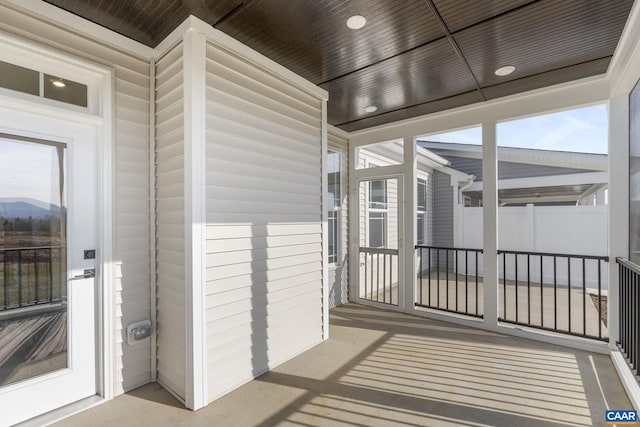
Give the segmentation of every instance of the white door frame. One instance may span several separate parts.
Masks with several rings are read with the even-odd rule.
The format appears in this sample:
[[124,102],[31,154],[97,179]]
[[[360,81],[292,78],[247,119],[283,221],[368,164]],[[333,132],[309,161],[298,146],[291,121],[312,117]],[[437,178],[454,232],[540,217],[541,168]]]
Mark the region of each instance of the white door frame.
[[96,64],[50,47],[0,31],[0,60],[86,84],[88,88],[88,107],[84,108],[0,88],[0,106],[95,126],[97,138],[97,154],[99,166],[98,177],[98,221],[99,225],[96,266],[97,270],[96,319],[96,389],[97,395],[107,400],[113,398],[115,389],[115,371],[114,367],[115,343],[114,276],[113,227],[114,215],[113,203],[114,179],[113,129],[114,125],[114,70],[108,67]]
[[[355,171],[349,175],[354,177],[350,184],[349,200],[356,200],[350,207],[352,224],[357,224],[357,227],[350,227],[351,239],[352,244],[349,249],[351,255],[350,264],[354,267],[350,269],[350,290],[351,300],[360,304],[369,305],[395,311],[405,311],[404,300],[406,290],[404,284],[405,280],[404,261],[404,238],[405,220],[404,216],[405,204],[405,178],[403,174],[395,172],[389,173],[383,173],[395,167],[379,167]],[[365,220],[368,224],[368,216],[366,207],[365,212],[361,212],[359,200],[360,183],[375,180],[386,180],[396,178],[398,185],[397,205],[398,213],[397,237],[398,241],[398,302],[397,306],[373,301],[360,298],[360,253],[359,230],[362,225],[360,221],[364,214]]]

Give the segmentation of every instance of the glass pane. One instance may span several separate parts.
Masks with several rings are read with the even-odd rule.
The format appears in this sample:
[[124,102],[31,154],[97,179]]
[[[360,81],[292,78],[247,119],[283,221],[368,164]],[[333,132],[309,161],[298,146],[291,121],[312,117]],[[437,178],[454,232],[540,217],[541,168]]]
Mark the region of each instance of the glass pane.
[[387,209],[387,195],[386,180],[375,180],[370,182],[369,203],[369,208],[374,209]]
[[0,180],[3,184],[0,188],[0,386],[13,383],[67,367],[66,226],[64,196],[64,173],[65,149],[62,144],[28,142],[0,137]]
[[0,87],[35,95],[39,95],[39,74],[37,71],[0,61]]
[[328,214],[328,233],[329,237],[328,242],[328,262],[334,264],[338,262],[338,228],[339,224],[338,217],[339,219],[338,212],[340,211],[330,211]]
[[369,247],[374,247],[374,248],[386,246],[386,212],[369,212]]
[[425,242],[425,214],[423,213],[418,213],[417,216],[417,244],[422,246]]
[[427,187],[426,180],[418,178],[417,181],[417,211],[427,211]]
[[84,107],[87,107],[88,103],[87,98],[87,86],[79,83],[46,74],[44,76],[44,97],[55,100]]
[[340,170],[341,164],[340,153],[336,152],[328,152],[328,182],[329,204],[329,210],[341,206],[341,175]]

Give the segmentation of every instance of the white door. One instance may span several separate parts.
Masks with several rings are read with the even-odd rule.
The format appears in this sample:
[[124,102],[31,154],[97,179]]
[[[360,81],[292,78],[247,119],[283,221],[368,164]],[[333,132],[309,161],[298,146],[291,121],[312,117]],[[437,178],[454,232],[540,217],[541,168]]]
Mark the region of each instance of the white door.
[[0,107],[0,412],[0,425],[11,425],[96,394],[96,302],[99,253],[90,251],[98,249],[97,193],[98,189],[97,130],[95,126],[37,114]]
[[358,183],[358,191],[359,251],[358,258],[359,264],[358,275],[357,302],[379,304],[388,308],[400,306],[403,297],[402,280],[402,258],[400,252],[400,245],[402,233],[402,208],[401,197],[403,190],[401,177],[386,178],[388,177],[363,180]]

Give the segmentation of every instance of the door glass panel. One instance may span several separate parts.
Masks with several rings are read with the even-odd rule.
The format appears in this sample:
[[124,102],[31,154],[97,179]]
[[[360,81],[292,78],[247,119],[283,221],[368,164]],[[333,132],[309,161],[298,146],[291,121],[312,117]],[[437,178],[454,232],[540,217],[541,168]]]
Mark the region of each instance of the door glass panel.
[[0,387],[67,367],[67,303],[66,214],[64,190],[65,146],[61,144],[0,138],[0,233]]

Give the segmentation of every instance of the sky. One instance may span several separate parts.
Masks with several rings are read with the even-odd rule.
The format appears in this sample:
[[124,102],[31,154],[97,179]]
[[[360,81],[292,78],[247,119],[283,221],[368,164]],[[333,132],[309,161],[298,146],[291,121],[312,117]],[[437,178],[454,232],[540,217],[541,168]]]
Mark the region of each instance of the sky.
[[0,199],[9,198],[25,198],[34,199],[49,204],[59,205],[59,170],[56,148],[52,146],[26,142],[14,141],[0,138],[0,188]]
[[[499,146],[522,148],[530,148],[563,151],[607,154],[608,136],[608,114],[606,105],[602,104],[499,123],[497,127],[497,142]],[[481,127],[476,127],[457,131],[428,136],[420,139],[441,142],[449,142],[471,144],[481,144]]]

